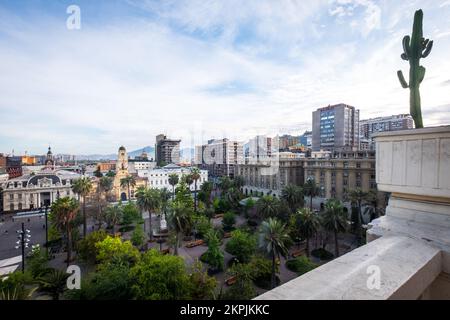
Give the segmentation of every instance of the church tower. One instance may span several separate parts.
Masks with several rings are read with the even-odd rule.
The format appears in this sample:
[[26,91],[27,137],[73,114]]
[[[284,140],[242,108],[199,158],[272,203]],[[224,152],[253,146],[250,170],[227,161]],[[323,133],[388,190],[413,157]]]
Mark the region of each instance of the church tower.
[[127,171],[128,173],[128,156],[126,150],[124,146],[121,146],[119,149],[118,154],[118,158],[116,166],[116,170],[117,172],[121,170]]
[[48,148],[48,151],[46,157],[45,163],[44,163],[46,168],[50,169],[54,169],[55,163],[51,149],[50,145]]
[[127,190],[120,185],[121,179],[125,178],[129,176],[128,167],[128,156],[126,150],[124,146],[121,146],[118,151],[118,156],[116,166],[116,172],[113,184],[113,188],[116,196],[116,199],[120,199],[125,200],[127,197]]

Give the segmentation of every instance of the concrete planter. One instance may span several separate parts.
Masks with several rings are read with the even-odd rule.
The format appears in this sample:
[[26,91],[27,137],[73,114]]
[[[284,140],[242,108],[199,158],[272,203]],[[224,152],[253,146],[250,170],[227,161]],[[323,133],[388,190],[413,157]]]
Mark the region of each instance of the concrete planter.
[[388,192],[438,198],[441,197],[450,199],[450,126],[443,126],[437,127],[380,133],[376,135],[376,146],[377,150],[376,159],[376,180],[379,190]]

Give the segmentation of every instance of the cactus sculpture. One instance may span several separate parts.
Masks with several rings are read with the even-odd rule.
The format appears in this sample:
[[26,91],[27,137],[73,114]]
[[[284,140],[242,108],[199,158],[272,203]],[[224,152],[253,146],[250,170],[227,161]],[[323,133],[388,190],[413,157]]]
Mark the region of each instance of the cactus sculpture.
[[409,61],[410,66],[409,79],[409,85],[405,80],[401,70],[397,72],[400,82],[403,88],[410,88],[410,113],[415,123],[415,128],[423,128],[419,87],[424,78],[426,69],[420,65],[420,59],[428,56],[431,51],[434,42],[428,39],[424,39],[422,27],[423,15],[423,11],[418,9],[415,13],[412,33],[411,37],[407,35],[403,39],[403,45],[404,53],[400,54],[403,60]]

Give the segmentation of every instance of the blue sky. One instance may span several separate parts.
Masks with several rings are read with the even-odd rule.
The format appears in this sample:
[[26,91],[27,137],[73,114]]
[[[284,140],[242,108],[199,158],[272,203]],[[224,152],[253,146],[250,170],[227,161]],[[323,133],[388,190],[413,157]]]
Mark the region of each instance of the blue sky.
[[[175,138],[182,138],[185,147],[223,136],[243,141],[257,134],[300,134],[311,126],[311,112],[319,107],[342,102],[360,108],[362,118],[408,112],[408,91],[401,88],[395,73],[400,68],[407,74],[408,64],[400,59],[402,36],[410,33],[414,11],[421,7],[424,11],[424,35],[436,42],[432,54],[421,62],[428,70],[421,90],[425,126],[450,124],[450,0],[416,1],[322,0],[255,0],[117,1],[0,0],[0,152],[44,153],[49,142],[56,153],[112,153],[122,144],[130,150],[153,144],[155,135],[164,132]],[[67,8],[72,3],[81,8],[81,30],[66,29]]]

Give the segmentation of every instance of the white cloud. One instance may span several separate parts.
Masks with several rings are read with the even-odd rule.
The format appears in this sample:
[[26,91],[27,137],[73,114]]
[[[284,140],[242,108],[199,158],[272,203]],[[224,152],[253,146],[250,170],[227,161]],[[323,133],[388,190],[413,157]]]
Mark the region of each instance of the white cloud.
[[[194,143],[225,136],[242,140],[256,134],[299,133],[310,127],[312,111],[327,104],[343,102],[360,108],[362,117],[408,112],[408,92],[400,87],[395,73],[400,68],[407,74],[408,64],[400,59],[402,37],[410,28],[413,9],[404,10],[405,14],[393,16],[396,10],[388,10],[369,1],[340,0],[329,5],[331,11],[336,6],[347,8],[345,19],[338,25],[318,14],[321,4],[315,2],[285,1],[279,2],[265,1],[260,5],[245,1],[236,14],[236,2],[226,7],[225,2],[209,1],[192,2],[168,1],[157,7],[150,1],[145,4],[145,9],[157,14],[158,19],[129,19],[120,23],[92,27],[88,23],[78,32],[67,31],[58,20],[46,19],[44,23],[32,24],[0,11],[0,35],[7,45],[0,46],[1,73],[0,80],[1,150],[43,152],[50,141],[56,152],[79,153],[111,153],[122,143],[130,150],[153,144],[155,135],[164,132],[170,136],[183,138],[184,145],[190,145],[193,136]],[[429,58],[422,60],[427,72],[422,88],[423,106],[426,125],[443,124],[448,117],[439,117],[439,112],[425,113],[437,106],[449,106],[448,87],[442,85],[450,73],[448,38],[435,33],[436,44]],[[428,10],[424,26],[429,30],[445,30],[445,23],[430,14]],[[251,24],[254,37],[235,45],[243,26]],[[284,56],[267,57],[274,48],[286,51]],[[366,38],[347,33],[346,24],[354,28]],[[372,31],[378,28],[384,33],[378,38]],[[218,38],[209,38],[218,30],[224,31]],[[380,26],[381,19],[392,23]],[[322,10],[323,15],[328,17],[330,10]],[[331,20],[340,15],[337,11]]]

